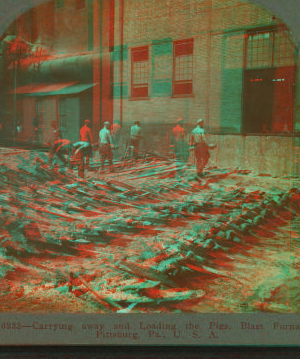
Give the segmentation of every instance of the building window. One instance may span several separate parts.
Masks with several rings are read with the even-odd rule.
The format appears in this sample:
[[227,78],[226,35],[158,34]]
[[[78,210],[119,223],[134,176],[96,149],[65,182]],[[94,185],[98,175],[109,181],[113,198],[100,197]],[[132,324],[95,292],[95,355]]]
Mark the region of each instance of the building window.
[[80,10],[85,8],[85,0],[76,0],[76,4],[75,4],[76,6],[76,10]]
[[132,49],[131,58],[132,69],[131,70],[131,94],[133,98],[144,97],[148,97],[148,92],[149,70],[149,51],[148,46],[142,47]]
[[253,68],[263,68],[285,66],[293,66],[293,47],[290,39],[288,35],[288,31],[283,29],[277,30],[279,31],[274,30],[268,31],[260,31],[248,33],[247,44],[247,53],[246,68],[250,69]]
[[293,66],[294,62],[293,57],[294,50],[287,32],[282,30],[283,31],[279,31],[275,32],[274,47],[273,52],[274,50],[274,66]]
[[43,126],[44,122],[44,110],[43,106],[44,104],[44,100],[37,100],[36,103],[36,111],[37,125],[39,126]]
[[63,9],[64,7],[64,0],[55,0],[55,8],[58,9]]
[[272,58],[273,36],[274,36],[273,32],[260,32],[249,35],[248,39],[247,48],[247,68],[264,68],[272,66]]
[[67,125],[66,114],[66,99],[59,99],[59,125],[61,129],[62,130],[66,129]]
[[193,74],[193,39],[187,39],[174,42],[174,48],[173,71],[173,94],[176,95],[187,94],[191,94],[193,90],[192,82]]

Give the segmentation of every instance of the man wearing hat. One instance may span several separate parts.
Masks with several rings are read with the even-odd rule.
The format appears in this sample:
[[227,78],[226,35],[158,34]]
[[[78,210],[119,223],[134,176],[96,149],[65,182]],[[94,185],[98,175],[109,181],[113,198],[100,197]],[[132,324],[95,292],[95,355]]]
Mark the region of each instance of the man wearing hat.
[[203,170],[207,163],[210,157],[209,149],[212,149],[216,147],[215,145],[211,145],[207,144],[204,131],[204,122],[201,118],[197,121],[197,125],[196,128],[192,131],[191,136],[191,141],[190,146],[195,149],[194,150],[196,161],[197,176],[200,177],[203,175]]
[[177,171],[178,175],[182,174],[182,169],[179,168],[183,166],[183,164],[187,162],[188,156],[188,151],[186,150],[187,144],[185,141],[185,137],[184,128],[182,127],[183,123],[183,118],[178,118],[177,120],[177,124],[175,128],[173,128],[171,136],[171,144],[170,149],[174,150],[175,156],[177,163]]
[[112,151],[113,145],[113,143],[110,132],[110,121],[109,123],[108,121],[104,123],[104,127],[100,130],[99,134],[99,138],[100,146],[99,144],[100,149],[101,161],[101,165],[100,170],[104,170],[104,164],[106,159],[108,159],[109,165],[110,166],[112,166],[113,162],[112,163],[113,155]]

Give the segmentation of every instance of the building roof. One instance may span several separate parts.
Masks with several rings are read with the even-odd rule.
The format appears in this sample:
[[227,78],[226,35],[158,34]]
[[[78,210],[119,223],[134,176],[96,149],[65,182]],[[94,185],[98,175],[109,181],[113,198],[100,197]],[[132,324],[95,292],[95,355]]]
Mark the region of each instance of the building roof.
[[[62,95],[66,95],[80,93],[98,84],[78,84],[75,82],[70,82],[68,83],[44,84],[32,84],[21,86],[16,89],[16,93],[19,95],[30,96],[47,96]],[[6,93],[9,94],[14,94],[15,90],[14,89]]]

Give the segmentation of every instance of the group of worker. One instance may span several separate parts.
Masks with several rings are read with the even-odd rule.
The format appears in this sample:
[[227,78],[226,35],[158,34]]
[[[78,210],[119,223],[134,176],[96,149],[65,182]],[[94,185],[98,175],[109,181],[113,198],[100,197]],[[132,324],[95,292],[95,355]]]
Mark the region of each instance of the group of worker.
[[[92,155],[93,151],[93,147],[98,147],[100,156],[100,172],[104,172],[104,164],[107,159],[110,170],[113,171],[113,150],[117,150],[119,146],[120,136],[120,126],[117,120],[112,125],[107,120],[99,133],[99,143],[93,145],[93,136],[90,128],[91,122],[87,118],[84,125],[80,130],[80,136],[79,141],[73,144],[70,140],[62,139],[60,131],[57,124],[53,122],[52,125],[53,129],[50,148],[49,158],[52,169],[59,161],[65,166],[73,162],[77,162],[78,166],[78,173],[79,177],[84,178],[84,169],[89,166],[89,159]],[[194,150],[196,160],[197,176],[200,178],[203,174],[203,170],[207,163],[210,157],[209,150],[215,148],[216,146],[208,144],[204,132],[204,122],[201,118],[197,121],[197,125],[190,135],[190,143],[186,143],[186,137],[183,125],[183,118],[178,118],[176,127],[172,129],[171,143],[170,147],[173,151],[176,162],[176,170],[178,176],[182,176],[184,167],[189,157],[191,148]],[[140,150],[140,143],[142,136],[140,122],[137,120],[131,128],[129,148],[131,149],[133,160],[137,160]],[[67,152],[67,160],[64,158]]]

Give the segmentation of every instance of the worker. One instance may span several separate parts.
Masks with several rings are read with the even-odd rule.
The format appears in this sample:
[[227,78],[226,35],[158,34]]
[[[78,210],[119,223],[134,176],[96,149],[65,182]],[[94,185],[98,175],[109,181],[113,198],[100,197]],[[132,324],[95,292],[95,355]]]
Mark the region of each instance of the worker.
[[32,125],[33,123],[33,134],[30,141],[31,143],[31,149],[29,157],[29,161],[32,162],[32,160],[37,158],[38,154],[37,150],[38,148],[41,144],[41,127],[40,127],[38,118],[33,118]]
[[138,157],[140,145],[141,135],[141,130],[140,123],[139,121],[135,121],[133,126],[131,127],[130,142],[131,147],[132,145],[133,151],[133,158],[136,160]]
[[84,178],[85,168],[84,158],[87,156],[90,150],[91,146],[89,142],[85,141],[79,141],[74,144],[73,145],[74,155],[73,153],[72,163],[78,163],[78,176],[82,178]]
[[22,131],[22,125],[20,120],[17,121],[16,131],[16,135],[19,136]]
[[53,130],[52,131],[51,137],[49,145],[50,149],[49,154],[49,161],[50,165],[52,165],[53,157],[55,153],[55,142],[62,138],[60,130],[58,125],[56,121],[52,121],[51,126]]
[[183,174],[182,166],[186,163],[189,156],[188,149],[188,145],[186,141],[185,140],[185,134],[183,126],[183,122],[184,122],[182,117],[181,117],[177,119],[177,123],[176,127],[173,128],[171,135],[171,144],[170,149],[174,151],[176,163],[177,165],[177,175],[180,176]]
[[114,120],[113,124],[111,127],[111,132],[112,142],[114,146],[115,151],[114,152],[114,157],[115,159],[118,155],[117,149],[119,148],[120,141],[121,129],[119,120]]
[[[52,149],[53,147],[53,154],[51,164],[51,168],[54,168],[56,164],[61,164],[65,167],[64,168],[68,165],[70,165],[71,157],[73,148],[72,143],[70,140],[64,139],[59,139],[54,142]],[[67,154],[67,161],[65,158],[65,154]]]
[[197,125],[196,128],[192,131],[191,135],[190,148],[195,150],[194,151],[196,160],[196,165],[197,177],[199,178],[203,176],[203,170],[207,163],[210,157],[209,149],[217,148],[216,147],[216,145],[209,145],[206,140],[204,129],[204,122],[201,118],[197,121]]
[[80,130],[80,136],[79,141],[89,143],[89,146],[84,146],[84,157],[86,157],[86,165],[88,168],[89,164],[89,159],[92,155],[92,133],[90,127],[91,121],[88,119],[85,120],[85,124]]
[[99,149],[101,160],[100,172],[104,170],[104,164],[106,159],[108,160],[109,164],[109,166],[112,166],[113,162],[112,163],[113,157],[112,148],[114,147],[112,139],[110,132],[110,122],[107,121],[104,123],[104,127],[100,130],[99,135]]

